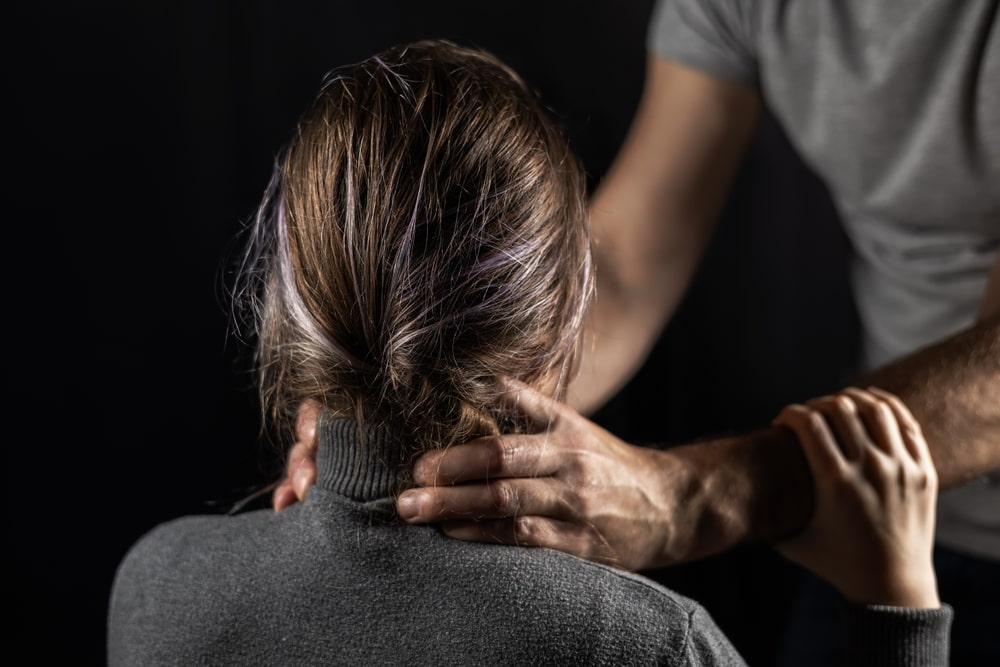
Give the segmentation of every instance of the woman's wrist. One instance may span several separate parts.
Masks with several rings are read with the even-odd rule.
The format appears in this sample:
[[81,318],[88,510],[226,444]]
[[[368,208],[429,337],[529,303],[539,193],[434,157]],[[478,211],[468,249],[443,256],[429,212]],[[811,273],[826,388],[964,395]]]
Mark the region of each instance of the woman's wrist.
[[924,567],[910,567],[902,566],[889,568],[884,576],[879,576],[859,587],[857,591],[840,590],[845,599],[854,604],[886,606],[919,609],[936,609],[941,606],[935,574],[932,566],[929,561]]

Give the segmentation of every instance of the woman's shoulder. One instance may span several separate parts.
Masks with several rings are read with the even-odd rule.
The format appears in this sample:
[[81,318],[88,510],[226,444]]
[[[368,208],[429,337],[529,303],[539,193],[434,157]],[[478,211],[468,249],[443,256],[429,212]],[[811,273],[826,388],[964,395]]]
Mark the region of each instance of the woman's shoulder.
[[[478,579],[499,598],[505,599],[510,609],[529,610],[537,627],[552,619],[559,626],[552,631],[572,636],[577,630],[593,633],[594,650],[613,659],[618,654],[628,665],[635,656],[671,656],[680,664],[744,665],[743,660],[704,607],[696,601],[641,575],[544,548],[507,547],[489,544],[463,544],[454,546],[454,554],[448,559],[453,576],[466,581]],[[581,646],[589,641],[586,637],[576,637]]]
[[244,559],[249,560],[251,542],[260,541],[261,526],[269,522],[269,516],[274,512],[257,511],[231,516],[222,514],[188,515],[159,523],[140,536],[129,548],[117,566],[113,589],[113,599],[141,590],[145,595],[156,586],[175,591],[184,591],[183,582],[212,581],[213,570],[220,566],[232,570],[233,565]]

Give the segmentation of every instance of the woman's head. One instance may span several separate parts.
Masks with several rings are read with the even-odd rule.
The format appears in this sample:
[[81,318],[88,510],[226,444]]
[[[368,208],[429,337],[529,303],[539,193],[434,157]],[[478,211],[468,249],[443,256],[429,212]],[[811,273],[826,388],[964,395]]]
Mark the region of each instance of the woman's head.
[[497,405],[498,377],[508,375],[532,384],[554,381],[562,388],[571,372],[584,311],[593,288],[583,172],[558,128],[517,75],[490,55],[445,42],[419,42],[394,48],[330,74],[284,153],[256,223],[252,275],[261,281],[256,307],[260,388],[266,415],[287,427],[299,403],[314,398],[335,414],[399,429],[420,451],[492,432],[510,421]]

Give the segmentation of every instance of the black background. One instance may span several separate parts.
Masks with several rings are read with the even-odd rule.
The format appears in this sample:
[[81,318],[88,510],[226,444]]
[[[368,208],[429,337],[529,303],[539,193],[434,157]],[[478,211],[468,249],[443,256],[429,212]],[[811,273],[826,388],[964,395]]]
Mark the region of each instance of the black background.
[[[224,287],[233,237],[253,210],[268,178],[273,158],[326,71],[403,41],[439,36],[490,49],[520,72],[563,117],[594,185],[602,177],[623,137],[641,91],[649,0],[628,2],[222,2],[41,3],[9,12],[6,43],[8,132],[5,261],[6,418],[5,588],[10,656],[22,652],[31,664],[102,664],[107,597],[117,562],[135,539],[158,522],[186,513],[212,512],[275,478],[281,462],[259,442],[257,409],[243,349],[229,333]],[[673,444],[768,423],[782,405],[840,387],[855,352],[856,326],[842,267],[847,248],[825,190],[792,151],[778,126],[766,115],[730,197],[717,235],[690,292],[643,370],[595,419],[632,442]],[[751,664],[768,664],[773,654],[794,572],[764,548],[750,548],[650,575],[703,602]]]

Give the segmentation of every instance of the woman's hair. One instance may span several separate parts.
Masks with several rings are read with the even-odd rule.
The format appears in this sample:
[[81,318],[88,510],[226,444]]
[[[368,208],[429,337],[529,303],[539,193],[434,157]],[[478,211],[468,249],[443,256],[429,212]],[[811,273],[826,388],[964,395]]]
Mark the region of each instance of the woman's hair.
[[298,404],[312,398],[336,415],[394,428],[419,452],[516,427],[516,421],[498,402],[503,374],[530,383],[555,380],[559,395],[572,372],[584,313],[593,289],[583,170],[556,123],[513,71],[489,54],[442,41],[424,41],[394,47],[359,64],[331,71],[280,158],[253,227],[245,274],[256,327],[257,365],[264,418],[285,435],[291,434]]

